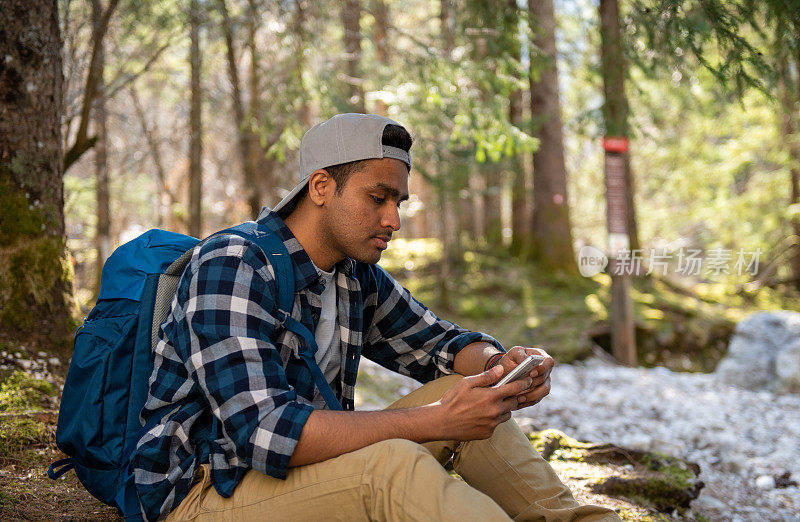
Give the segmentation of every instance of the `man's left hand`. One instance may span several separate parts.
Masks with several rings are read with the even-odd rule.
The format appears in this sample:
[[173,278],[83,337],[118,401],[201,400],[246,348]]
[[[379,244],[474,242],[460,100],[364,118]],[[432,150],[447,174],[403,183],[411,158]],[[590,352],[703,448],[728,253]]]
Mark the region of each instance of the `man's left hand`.
[[506,375],[529,355],[540,355],[544,357],[544,361],[533,369],[529,374],[532,379],[532,383],[530,387],[517,395],[518,403],[516,409],[521,409],[536,404],[549,394],[551,382],[550,374],[554,366],[554,359],[542,349],[529,347],[514,346],[499,360],[498,364],[504,368],[504,375]]

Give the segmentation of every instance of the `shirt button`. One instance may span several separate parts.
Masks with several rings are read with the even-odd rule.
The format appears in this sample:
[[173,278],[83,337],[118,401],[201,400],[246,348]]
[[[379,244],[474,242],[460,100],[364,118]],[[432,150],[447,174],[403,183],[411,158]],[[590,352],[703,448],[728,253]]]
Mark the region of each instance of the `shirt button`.
[[314,321],[320,320],[319,319],[320,315],[316,312],[312,314],[312,317]]

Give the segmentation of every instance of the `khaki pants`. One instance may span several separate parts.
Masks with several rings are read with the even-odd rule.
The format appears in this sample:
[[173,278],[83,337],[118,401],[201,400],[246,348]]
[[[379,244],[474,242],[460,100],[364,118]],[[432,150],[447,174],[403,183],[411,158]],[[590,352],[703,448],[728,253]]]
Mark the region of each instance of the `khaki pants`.
[[[223,498],[213,489],[207,464],[202,466],[195,476],[199,481],[166,520],[225,521],[261,520],[282,521],[310,520],[320,522],[333,520],[350,521],[370,520],[413,521],[496,521],[512,519],[522,521],[620,521],[613,511],[596,506],[579,506],[547,462],[536,452],[514,421],[510,420],[498,426],[490,439],[465,442],[445,441],[420,444],[401,439],[386,440],[323,462],[291,468],[285,481],[252,470],[247,473],[229,498]],[[448,376],[426,384],[388,407],[405,408],[431,403],[439,399],[461,376]],[[465,481],[454,479],[442,467],[452,457],[456,471]]]

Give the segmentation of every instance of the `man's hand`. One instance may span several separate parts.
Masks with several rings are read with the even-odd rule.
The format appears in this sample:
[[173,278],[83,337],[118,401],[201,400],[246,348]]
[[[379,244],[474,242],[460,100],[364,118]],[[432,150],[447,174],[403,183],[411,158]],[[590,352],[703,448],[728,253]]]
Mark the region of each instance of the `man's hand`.
[[502,366],[504,371],[503,375],[507,374],[529,355],[540,355],[545,357],[544,361],[533,369],[530,374],[533,383],[516,396],[518,404],[514,409],[521,409],[536,404],[549,394],[551,381],[550,376],[552,370],[554,366],[554,359],[542,349],[529,347],[513,346],[503,357],[499,359],[497,366]]
[[532,386],[532,380],[527,377],[496,388],[490,387],[502,377],[501,367],[496,366],[478,375],[466,377],[446,392],[438,402],[434,404],[441,413],[437,423],[443,431],[436,439],[447,440],[468,440],[485,439],[491,436],[496,426],[511,418],[511,410],[518,408],[517,396],[523,393]]

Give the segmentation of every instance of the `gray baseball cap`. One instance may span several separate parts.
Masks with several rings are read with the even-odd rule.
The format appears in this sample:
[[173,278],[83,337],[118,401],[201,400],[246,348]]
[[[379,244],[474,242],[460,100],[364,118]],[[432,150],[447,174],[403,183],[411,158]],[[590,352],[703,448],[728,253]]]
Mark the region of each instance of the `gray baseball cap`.
[[309,129],[302,138],[299,153],[300,158],[299,183],[272,210],[286,216],[294,209],[299,195],[307,185],[311,174],[317,170],[340,164],[369,159],[392,158],[403,161],[410,171],[412,164],[410,153],[399,148],[381,144],[384,128],[389,124],[402,126],[395,121],[379,115],[354,113],[347,113],[337,115]]

